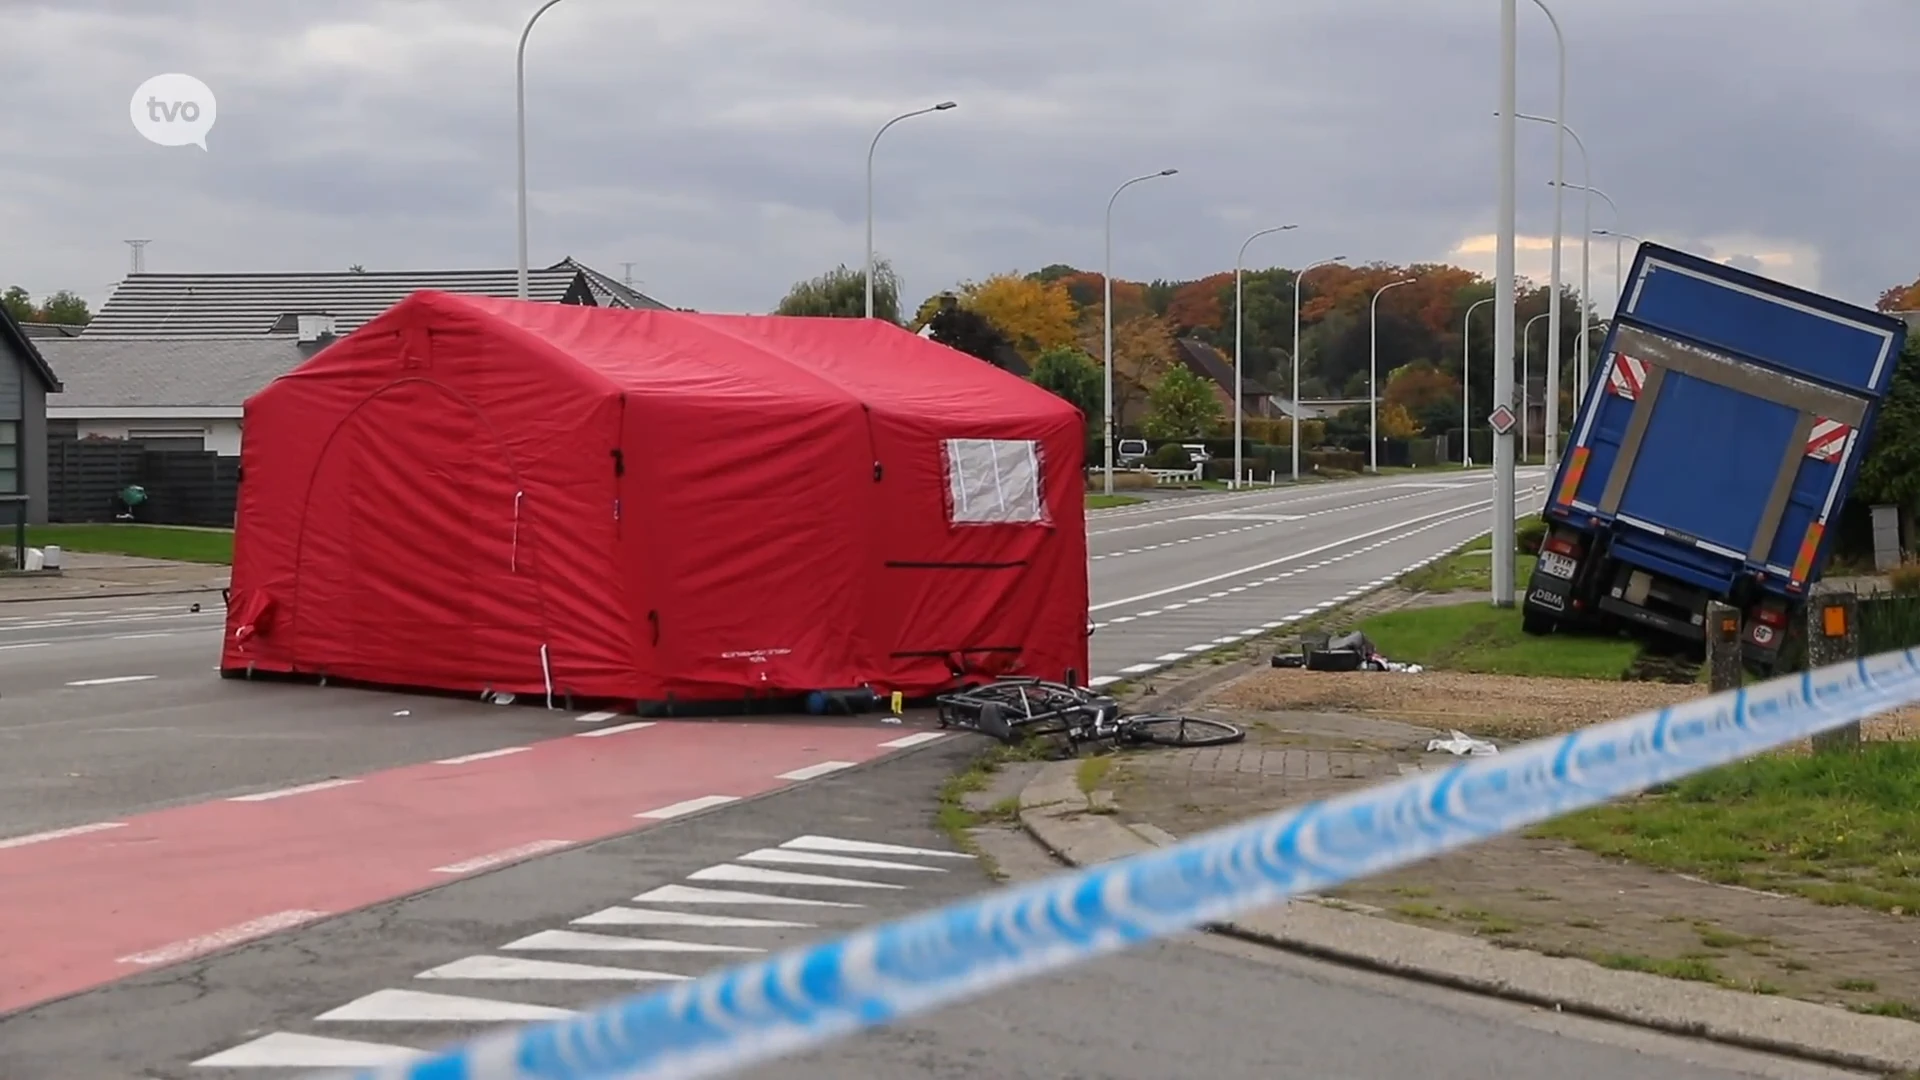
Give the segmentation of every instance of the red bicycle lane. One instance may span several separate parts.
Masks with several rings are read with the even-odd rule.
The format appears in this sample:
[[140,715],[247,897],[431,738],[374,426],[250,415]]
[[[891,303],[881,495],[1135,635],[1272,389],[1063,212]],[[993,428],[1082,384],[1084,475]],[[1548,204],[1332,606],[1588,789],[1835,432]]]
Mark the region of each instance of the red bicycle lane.
[[919,741],[906,730],[860,726],[664,722],[627,725],[457,758],[172,808],[0,844],[0,1015],[283,930],[460,879],[509,862],[632,831],[648,824],[764,793],[867,761]]

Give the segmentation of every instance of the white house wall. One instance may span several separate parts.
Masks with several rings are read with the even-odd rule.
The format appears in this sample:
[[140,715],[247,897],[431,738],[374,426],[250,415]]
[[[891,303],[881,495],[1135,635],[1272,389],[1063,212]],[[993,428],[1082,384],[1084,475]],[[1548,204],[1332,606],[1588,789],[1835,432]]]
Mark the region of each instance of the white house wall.
[[241,429],[240,420],[225,418],[207,418],[200,420],[124,420],[76,419],[77,435],[82,439],[94,438],[127,439],[136,434],[144,438],[201,436],[204,448],[224,457],[237,457],[240,453]]

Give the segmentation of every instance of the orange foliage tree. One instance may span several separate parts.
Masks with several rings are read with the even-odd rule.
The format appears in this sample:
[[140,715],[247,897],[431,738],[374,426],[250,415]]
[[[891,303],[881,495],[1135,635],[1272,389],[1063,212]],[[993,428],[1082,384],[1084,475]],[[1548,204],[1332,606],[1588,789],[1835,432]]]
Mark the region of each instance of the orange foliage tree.
[[1882,294],[1877,303],[1878,309],[1882,311],[1907,311],[1920,310],[1920,277],[1908,285],[1894,286]]
[[1230,329],[1233,279],[1233,273],[1223,272],[1182,284],[1175,289],[1166,311],[1166,320],[1176,331],[1184,333],[1197,330],[1218,331]]
[[[1149,314],[1141,314],[1115,322],[1113,338],[1115,423],[1123,427],[1144,407],[1147,396],[1176,361],[1176,347],[1173,333],[1164,320]],[[1081,346],[1097,363],[1102,359],[1104,347],[1101,309],[1096,306],[1088,311],[1081,324]]]
[[1002,331],[1029,365],[1042,353],[1074,342],[1078,313],[1066,287],[1058,282],[1044,282],[1034,277],[1007,273],[994,275],[978,283],[968,282],[961,287],[960,300],[963,305],[986,318]]

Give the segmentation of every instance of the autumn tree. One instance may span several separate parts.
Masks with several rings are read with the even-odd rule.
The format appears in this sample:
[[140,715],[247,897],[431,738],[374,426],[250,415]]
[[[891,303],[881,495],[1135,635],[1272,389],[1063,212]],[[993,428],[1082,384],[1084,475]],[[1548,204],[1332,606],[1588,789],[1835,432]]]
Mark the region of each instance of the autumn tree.
[[1396,369],[1388,376],[1382,397],[1385,402],[1412,410],[1417,410],[1442,402],[1457,405],[1459,400],[1459,387],[1456,381],[1427,362],[1417,362]]
[[996,274],[980,282],[963,285],[959,294],[962,305],[986,317],[998,328],[1030,364],[1045,351],[1074,343],[1078,313],[1071,297],[1063,285],[1014,274]]
[[992,321],[979,313],[954,303],[941,306],[925,324],[929,339],[968,354],[997,367],[1008,367],[1008,361],[1017,356],[1006,336]]
[[0,304],[16,322],[29,322],[35,320],[36,308],[27,290],[20,286],[15,285],[7,288],[0,296]]
[[40,322],[72,326],[86,325],[92,319],[88,303],[76,293],[63,289],[51,294],[41,303],[38,316]]
[[1207,332],[1230,332],[1232,327],[1233,273],[1226,272],[1213,274],[1195,281],[1183,283],[1172,290],[1165,314],[1166,320],[1176,333]]
[[1893,287],[1885,291],[1879,298],[1876,306],[1879,310],[1887,312],[1920,310],[1920,278],[1916,278],[1912,283]]
[[[866,271],[841,264],[832,270],[813,278],[795,284],[776,307],[774,314],[796,316],[865,317]],[[889,261],[876,258],[874,269],[874,317],[899,323],[899,281]]]
[[1221,422],[1221,405],[1213,385],[1183,365],[1176,365],[1166,372],[1148,393],[1149,412],[1144,424],[1145,433],[1151,438],[1169,440],[1208,437]]
[[[1151,390],[1175,364],[1176,342],[1164,321],[1149,314],[1142,314],[1115,324],[1113,339],[1114,382],[1113,403],[1116,425],[1124,427]],[[1103,324],[1097,307],[1081,325],[1081,345],[1090,356],[1103,356]]]
[[1421,434],[1422,426],[1404,404],[1388,404],[1378,409],[1378,430],[1382,437],[1392,439],[1411,439]]

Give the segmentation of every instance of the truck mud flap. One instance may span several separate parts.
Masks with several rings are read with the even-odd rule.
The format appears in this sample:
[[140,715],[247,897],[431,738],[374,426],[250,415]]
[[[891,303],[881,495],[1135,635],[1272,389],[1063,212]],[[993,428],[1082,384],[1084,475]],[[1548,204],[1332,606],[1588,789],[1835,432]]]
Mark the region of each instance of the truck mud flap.
[[1676,638],[1689,641],[1704,641],[1704,627],[1689,622],[1671,618],[1604,595],[1599,601],[1599,606],[1602,611],[1636,625],[1646,627]]

